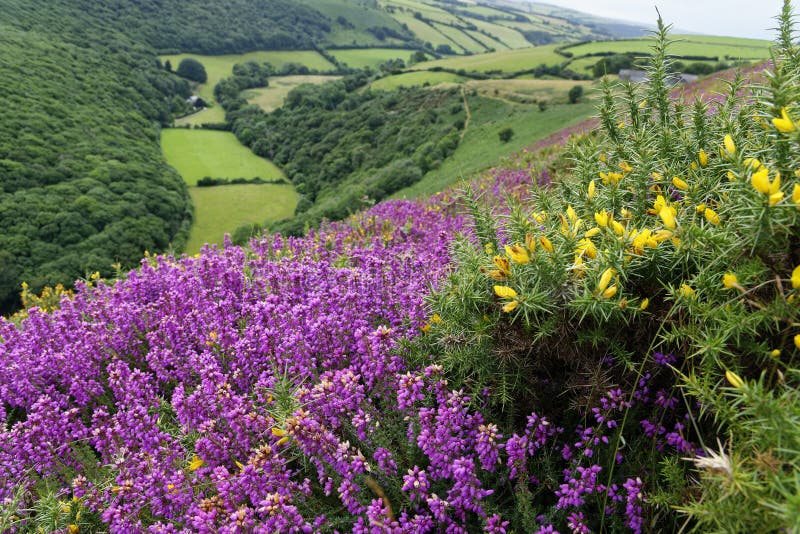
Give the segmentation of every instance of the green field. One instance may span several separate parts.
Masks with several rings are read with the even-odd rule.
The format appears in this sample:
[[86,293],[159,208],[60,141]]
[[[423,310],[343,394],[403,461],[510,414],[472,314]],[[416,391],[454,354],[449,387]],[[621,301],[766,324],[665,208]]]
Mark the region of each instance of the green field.
[[510,49],[510,47],[500,40],[475,30],[463,30],[463,32],[475,40],[483,44],[486,50],[491,49],[497,51]]
[[[680,56],[700,56],[717,57],[721,60],[728,59],[765,59],[769,57],[769,41],[728,37],[720,37],[689,35],[675,35],[670,37],[675,41],[667,49],[670,54]],[[576,58],[587,54],[603,52],[622,53],[630,52],[649,53],[653,42],[653,38],[640,38],[623,40],[587,43],[566,48],[565,51],[572,53]]]
[[186,247],[186,253],[193,254],[198,252],[204,243],[221,243],[225,233],[232,233],[239,226],[255,223],[262,224],[267,221],[278,220],[292,216],[297,202],[297,196],[292,185],[272,184],[243,184],[208,187],[191,187],[190,193],[195,209],[195,218]]
[[193,126],[208,123],[221,123],[225,121],[225,112],[222,107],[212,102],[210,102],[211,107],[206,108],[187,116],[179,118],[175,120],[175,126],[180,127],[187,125]]
[[[559,130],[588,118],[596,112],[596,105],[591,102],[554,106],[541,113],[536,106],[510,104],[501,100],[478,96],[468,98],[472,116],[466,134],[454,154],[442,163],[441,167],[426,174],[421,181],[394,194],[392,198],[408,198],[425,197],[447,188],[462,179],[469,179],[481,171],[496,165],[504,158]],[[514,137],[507,143],[501,143],[498,136],[499,130],[510,126],[514,131]]]
[[442,83],[461,83],[466,79],[462,77],[448,72],[413,71],[395,75],[389,76],[376,80],[370,84],[370,89],[381,90],[389,90],[396,89],[400,87],[421,86],[427,83],[431,85],[436,85]]
[[320,84],[339,79],[341,76],[315,75],[295,75],[287,76],[273,77],[269,79],[269,87],[247,90],[243,94],[249,103],[257,105],[269,113],[282,106],[288,93],[297,86],[304,84]]
[[464,57],[456,57],[419,63],[412,66],[411,69],[418,70],[427,70],[438,67],[447,69],[483,72],[490,71],[515,72],[532,69],[541,64],[558,65],[564,62],[565,58],[555,53],[554,49],[559,45],[552,44],[543,46],[496,52]]
[[577,85],[584,87],[584,95],[591,96],[591,88],[595,82],[557,79],[533,79],[478,80],[468,80],[463,86],[468,90],[475,90],[483,96],[505,99],[523,98],[548,101],[550,103],[566,103],[568,99],[568,93],[570,89]]
[[196,185],[198,180],[206,176],[216,178],[247,178],[260,177],[266,180],[270,180],[283,177],[283,173],[270,161],[256,156],[247,148],[241,144],[232,133],[222,131],[178,129],[164,129],[161,135],[161,145],[167,162],[179,172],[189,186]]
[[527,48],[532,46],[519,31],[499,24],[482,21],[477,19],[470,21],[478,28],[488,32],[504,43],[504,44],[513,49],[520,48]]
[[401,59],[406,63],[415,51],[403,49],[391,49],[371,48],[369,49],[341,49],[328,51],[339,61],[345,63],[352,68],[362,69],[368,67],[375,69],[380,65],[390,60],[397,59]]
[[445,44],[457,49],[457,45],[451,40],[431,26],[423,21],[414,18],[411,14],[400,12],[396,12],[393,16],[399,23],[406,24],[410,31],[414,33],[418,38],[424,42],[430,42],[434,47]]
[[486,51],[486,47],[472,39],[471,37],[460,29],[443,23],[435,22],[433,24],[436,29],[456,43],[461,48],[471,53],[480,53]]
[[457,24],[460,20],[450,13],[442,9],[421,1],[413,0],[382,0],[379,2],[381,6],[392,6],[400,9],[398,11],[405,10],[412,13],[419,12],[427,19],[438,22],[442,22],[450,24]]

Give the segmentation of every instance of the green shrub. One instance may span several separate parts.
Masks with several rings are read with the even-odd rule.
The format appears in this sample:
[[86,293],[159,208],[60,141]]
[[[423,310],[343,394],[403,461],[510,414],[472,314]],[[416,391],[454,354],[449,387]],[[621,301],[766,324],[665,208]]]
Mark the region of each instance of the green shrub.
[[199,83],[205,83],[207,80],[207,73],[202,63],[192,58],[185,58],[180,63],[175,73],[182,77]]
[[762,84],[746,83],[741,75],[729,84],[728,98],[711,109],[702,99],[688,105],[670,98],[667,30],[660,21],[647,85],[620,87],[604,81],[600,132],[578,139],[568,150],[574,164],[571,175],[550,188],[533,187],[500,216],[467,194],[476,240],[461,240],[453,251],[458,268],[429,302],[439,321],[432,336],[411,352],[421,362],[432,356],[444,364],[454,387],[493,395],[493,410],[511,421],[532,408],[560,423],[574,416],[608,385],[623,385],[634,399],[648,356],[656,351],[677,356],[672,368],[680,386],[673,391],[691,413],[681,436],[699,442],[705,454],[691,454],[681,463],[647,444],[642,428],[629,427],[618,435],[617,451],[638,461],[650,503],[677,521],[676,509],[688,515],[690,524],[703,531],[734,532],[796,531],[800,526],[800,368],[800,122],[800,52],[793,42],[790,7],[785,3],[773,69],[762,74],[753,68],[748,74]]

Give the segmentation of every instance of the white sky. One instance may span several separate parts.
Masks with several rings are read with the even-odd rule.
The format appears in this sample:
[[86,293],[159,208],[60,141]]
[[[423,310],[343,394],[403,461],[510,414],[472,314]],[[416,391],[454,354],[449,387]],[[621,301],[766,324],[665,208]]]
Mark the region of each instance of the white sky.
[[[774,40],[777,33],[769,29],[777,26],[774,17],[780,13],[783,4],[783,0],[580,0],[538,0],[539,2],[562,6],[605,17],[655,25],[657,18],[654,6],[657,6],[666,24],[673,24],[674,30],[685,30],[696,33],[756,38]],[[796,13],[800,0],[791,0]]]

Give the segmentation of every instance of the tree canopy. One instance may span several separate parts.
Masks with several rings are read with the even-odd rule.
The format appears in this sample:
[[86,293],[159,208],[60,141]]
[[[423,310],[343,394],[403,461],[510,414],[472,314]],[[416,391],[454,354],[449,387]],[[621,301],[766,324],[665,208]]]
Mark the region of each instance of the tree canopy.
[[176,74],[186,79],[200,83],[205,83],[207,80],[207,74],[205,69],[201,62],[192,58],[185,58],[180,62],[176,72]]

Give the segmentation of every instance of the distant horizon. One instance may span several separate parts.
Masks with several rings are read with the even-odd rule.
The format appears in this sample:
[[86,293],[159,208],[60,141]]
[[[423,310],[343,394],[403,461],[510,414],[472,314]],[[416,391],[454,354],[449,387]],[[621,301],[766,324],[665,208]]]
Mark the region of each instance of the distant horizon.
[[[769,40],[775,40],[776,32],[772,29],[778,25],[776,19],[783,6],[783,0],[767,0],[759,2],[744,0],[711,0],[700,2],[685,0],[655,0],[651,3],[631,0],[536,0],[532,3],[546,4],[567,8],[601,17],[617,20],[633,24],[641,23],[643,28],[654,26],[657,19],[656,6],[666,24],[672,24],[675,32],[685,32],[689,33]],[[792,0],[792,6],[798,11],[798,0]],[[529,0],[513,0],[520,3],[530,3]]]

